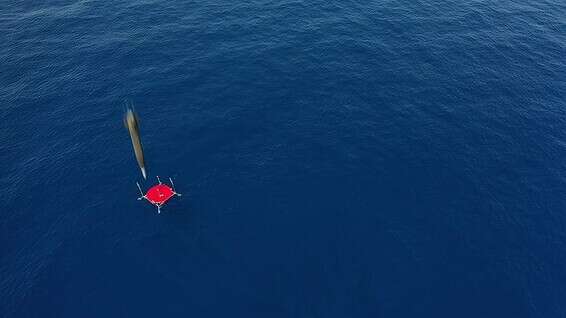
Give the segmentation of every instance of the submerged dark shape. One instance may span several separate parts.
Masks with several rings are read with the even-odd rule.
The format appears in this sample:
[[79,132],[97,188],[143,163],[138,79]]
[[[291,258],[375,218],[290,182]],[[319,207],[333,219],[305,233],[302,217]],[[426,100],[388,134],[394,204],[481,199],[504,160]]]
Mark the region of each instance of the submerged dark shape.
[[136,159],[143,175],[144,179],[147,179],[147,175],[146,173],[144,155],[140,137],[139,130],[138,117],[131,106],[127,108],[124,118],[124,123],[129,132],[131,139]]

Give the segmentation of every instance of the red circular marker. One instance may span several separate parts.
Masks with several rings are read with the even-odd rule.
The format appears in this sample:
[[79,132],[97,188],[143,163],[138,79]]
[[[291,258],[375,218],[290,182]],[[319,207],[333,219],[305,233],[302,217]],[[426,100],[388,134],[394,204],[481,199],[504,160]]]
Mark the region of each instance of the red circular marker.
[[172,188],[164,184],[159,184],[150,188],[147,192],[145,196],[152,204],[161,205],[168,201],[169,199],[175,195],[175,193]]

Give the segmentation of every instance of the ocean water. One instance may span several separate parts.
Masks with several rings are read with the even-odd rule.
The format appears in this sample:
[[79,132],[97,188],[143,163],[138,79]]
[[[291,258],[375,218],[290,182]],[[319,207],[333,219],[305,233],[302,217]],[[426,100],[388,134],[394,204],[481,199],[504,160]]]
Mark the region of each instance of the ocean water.
[[[299,1],[293,0],[205,1],[122,0],[116,1],[5,1],[0,6],[0,317],[566,317],[566,3],[556,0],[464,0]],[[159,216],[148,203],[139,201],[135,181],[142,181],[122,119],[125,101],[133,101],[138,112],[150,179],[141,183],[145,189],[155,183],[154,176],[172,177],[183,197],[173,199]]]

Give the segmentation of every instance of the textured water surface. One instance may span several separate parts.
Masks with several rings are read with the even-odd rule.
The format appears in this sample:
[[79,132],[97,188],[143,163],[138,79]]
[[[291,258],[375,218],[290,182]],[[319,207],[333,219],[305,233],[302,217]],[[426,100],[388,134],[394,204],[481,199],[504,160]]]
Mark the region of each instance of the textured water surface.
[[[566,5],[561,1],[422,0],[356,1],[124,1],[7,1],[0,4],[0,317],[113,317],[136,316],[263,317],[566,317],[566,76]],[[141,179],[121,116],[127,99],[137,104],[149,175],[172,176],[184,197],[172,200],[159,216],[149,204],[137,201],[135,182]]]

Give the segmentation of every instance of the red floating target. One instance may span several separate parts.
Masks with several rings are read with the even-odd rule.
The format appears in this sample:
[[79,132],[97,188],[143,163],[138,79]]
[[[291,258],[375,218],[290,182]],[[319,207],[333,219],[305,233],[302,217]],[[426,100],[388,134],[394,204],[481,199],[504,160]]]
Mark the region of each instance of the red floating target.
[[154,205],[158,208],[158,213],[160,213],[160,208],[169,200],[174,196],[182,196],[174,190],[174,185],[172,180],[170,177],[171,186],[164,184],[160,181],[159,177],[157,177],[159,183],[153,186],[147,191],[145,195],[143,193],[139,184],[137,184],[139,189],[142,196],[138,200],[144,199]]
[[172,188],[166,185],[162,184],[158,184],[150,188],[145,195],[146,199],[151,203],[156,205],[159,204],[163,205],[165,203],[172,197],[176,194],[175,193]]

